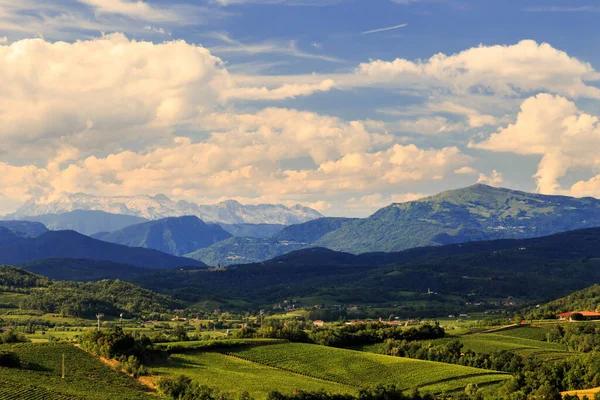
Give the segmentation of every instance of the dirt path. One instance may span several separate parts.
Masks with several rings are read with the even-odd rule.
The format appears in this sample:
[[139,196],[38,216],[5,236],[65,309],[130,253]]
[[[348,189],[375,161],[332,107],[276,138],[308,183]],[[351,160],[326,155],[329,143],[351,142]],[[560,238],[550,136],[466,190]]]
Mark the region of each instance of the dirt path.
[[[154,395],[158,396],[157,387],[154,381],[159,377],[157,376],[143,376],[136,379],[142,384],[152,390],[148,394]],[[98,356],[88,352],[88,354],[101,361],[101,362],[122,373],[131,376],[124,371],[120,368],[120,364],[117,360],[113,359],[109,359],[104,357]],[[79,344],[73,345],[83,350]]]
[[577,395],[580,399],[587,395],[588,399],[592,399],[594,398],[594,394],[599,393],[600,393],[600,387],[597,388],[582,390],[571,391],[561,392],[562,397],[563,396],[567,394],[572,395]]

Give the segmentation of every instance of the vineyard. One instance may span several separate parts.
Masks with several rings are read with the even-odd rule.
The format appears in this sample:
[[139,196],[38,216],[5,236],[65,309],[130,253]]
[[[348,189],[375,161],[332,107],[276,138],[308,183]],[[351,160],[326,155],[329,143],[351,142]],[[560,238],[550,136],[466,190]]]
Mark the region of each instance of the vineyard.
[[25,399],[32,400],[75,400],[78,398],[58,393],[45,389],[24,384],[21,382],[16,382],[0,379],[0,399],[7,400],[21,400]]
[[[60,399],[83,398],[92,400],[97,399],[149,399],[156,398],[144,392],[147,388],[128,376],[115,371],[85,352],[71,345],[50,343],[38,344],[26,343],[11,345],[0,345],[1,349],[8,350],[17,354],[21,360],[22,368],[12,368],[0,367],[0,381],[7,382],[7,388],[14,382],[26,382],[34,387],[25,387],[20,383],[19,390],[28,390],[32,394],[21,398],[34,399],[40,394],[47,393],[40,398],[51,399],[56,398]],[[62,360],[63,352],[65,356],[66,376],[61,380]],[[14,394],[9,388],[9,393]],[[3,393],[0,398],[5,398]]]
[[307,376],[356,387],[357,383],[364,387],[382,384],[394,384],[403,389],[418,387],[434,392],[451,391],[464,388],[468,383],[486,384],[497,383],[507,379],[508,375],[497,372],[455,365],[408,359],[300,343],[293,343],[236,350],[232,350],[230,354],[256,363]]
[[348,394],[356,394],[356,388],[346,385],[308,377],[240,359],[216,352],[201,352],[194,354],[182,354],[172,355],[170,360],[167,364],[151,369],[151,374],[162,376],[168,375],[175,376],[181,374],[189,377],[198,383],[219,389],[224,392],[232,394],[237,398],[241,393],[247,391],[254,399],[265,399],[268,393],[275,390],[285,393],[292,394],[297,388],[309,391],[318,391],[322,389],[331,393]]
[[567,351],[566,347],[560,344],[543,341],[545,339],[547,328],[529,327],[503,331],[496,333],[471,334],[430,341],[434,344],[446,343],[455,340],[459,340],[463,345],[465,350],[470,350],[477,353],[492,353],[505,350],[521,354],[548,354],[554,357],[559,357],[571,355]]

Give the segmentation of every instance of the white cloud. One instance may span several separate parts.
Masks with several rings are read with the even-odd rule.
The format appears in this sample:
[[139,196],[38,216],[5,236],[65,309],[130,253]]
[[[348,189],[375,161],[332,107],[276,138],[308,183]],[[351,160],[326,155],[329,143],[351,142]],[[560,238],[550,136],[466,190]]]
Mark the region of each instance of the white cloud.
[[326,92],[330,90],[334,87],[334,83],[330,78],[317,84],[286,84],[278,88],[270,89],[266,87],[256,88],[258,87],[237,87],[226,90],[222,93],[221,98],[225,100],[231,99],[260,100],[279,100],[301,96],[306,96],[311,95],[317,92]]
[[0,37],[0,43],[7,43],[8,41],[8,39],[5,35],[4,37]]
[[[425,180],[438,180],[469,163],[471,159],[456,148],[421,149],[413,145],[402,146],[394,143],[394,137],[383,132],[369,131],[361,121],[345,122],[337,118],[293,110],[269,108],[254,114],[211,114],[204,117],[205,126],[211,128],[212,132],[208,139],[196,142],[184,137],[176,138],[170,145],[154,146],[145,151],[122,151],[103,157],[92,156],[80,158],[81,154],[73,148],[65,148],[44,167],[1,165],[6,172],[0,178],[0,184],[5,189],[1,197],[22,201],[34,195],[51,197],[63,192],[79,192],[128,195],[146,193],[166,193],[175,198],[197,200],[203,198],[215,199],[225,197],[252,199],[270,199],[285,203],[298,202],[313,204],[325,210],[331,202],[323,199],[334,196],[395,188],[404,183]],[[316,166],[297,170],[283,169],[280,161],[309,157]]]
[[[569,171],[576,169],[600,170],[600,155],[597,151],[600,146],[600,124],[597,117],[581,112],[573,102],[561,96],[546,94],[540,94],[524,101],[515,122],[501,129],[482,142],[469,144],[472,147],[501,152],[510,152],[525,155],[540,155],[541,159],[535,176],[538,190],[543,193],[568,193],[560,187],[559,180]],[[572,188],[577,192],[586,192],[583,188],[591,184],[579,183]]]
[[156,44],[131,40],[120,34],[113,34],[98,39],[69,43],[61,42],[51,43],[41,39],[21,40],[0,48],[0,102],[4,111],[0,114],[0,152],[24,147],[25,152],[29,146],[50,149],[71,144],[83,150],[103,149],[108,145],[121,146],[126,139],[169,134],[171,126],[197,116],[201,108],[213,106],[221,91],[230,87],[231,83],[221,61],[204,48],[177,41]]
[[471,167],[467,166],[460,168],[455,170],[454,173],[460,175],[474,175],[478,173],[478,171]]
[[495,170],[493,170],[491,174],[489,176],[482,173],[481,172],[478,178],[478,183],[482,183],[493,186],[498,186],[504,182],[504,179],[503,174]]
[[424,117],[413,120],[403,120],[392,126],[401,132],[416,133],[424,135],[440,135],[451,132],[458,131],[462,131],[466,128],[462,123],[452,123],[446,118],[438,116],[439,117]]
[[169,9],[161,9],[153,7],[148,3],[140,0],[135,0],[131,1],[125,0],[76,0],[79,2],[92,7],[97,13],[104,14],[118,14],[127,16],[131,18],[149,21],[171,21],[179,19],[181,17]]
[[512,96],[539,90],[547,90],[572,97],[581,97],[600,98],[600,89],[586,84],[585,81],[598,79],[598,74],[590,64],[582,62],[545,43],[539,44],[529,39],[510,46],[485,46],[475,47],[450,56],[440,53],[424,61],[419,60],[415,62],[399,58],[393,61],[376,60],[361,64],[355,71],[355,75],[363,84],[367,83],[371,85],[395,83],[417,88],[425,84],[429,90],[436,87],[449,89],[458,94],[466,94],[471,91],[480,92],[490,91],[499,95]]

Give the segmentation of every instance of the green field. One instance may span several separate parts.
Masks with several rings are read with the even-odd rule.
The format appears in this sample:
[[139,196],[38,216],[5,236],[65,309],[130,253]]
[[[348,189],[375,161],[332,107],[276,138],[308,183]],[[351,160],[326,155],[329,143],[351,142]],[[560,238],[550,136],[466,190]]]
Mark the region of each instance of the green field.
[[480,333],[459,335],[437,340],[431,341],[434,344],[440,344],[455,340],[459,340],[464,346],[464,350],[470,350],[477,353],[492,353],[505,350],[520,354],[529,354],[546,355],[557,357],[565,356],[569,355],[565,346],[560,344],[543,341],[546,335],[548,327],[529,327],[522,327],[490,333]]
[[[17,385],[28,392],[17,392],[7,389],[13,395],[22,394],[26,397],[13,397],[15,398],[68,399],[72,398],[96,400],[117,399],[148,399],[157,398],[145,392],[149,389],[127,375],[117,372],[82,350],[68,344],[51,343],[39,344],[26,343],[10,345],[0,345],[0,350],[8,350],[16,353],[24,366],[20,368],[12,368],[0,367],[0,377],[1,387],[9,388]],[[66,378],[61,380],[62,358],[63,352],[65,354]],[[11,398],[2,396],[0,391],[0,398]]]
[[366,387],[381,384],[394,384],[403,389],[418,387],[430,392],[442,392],[462,389],[469,383],[476,383],[482,385],[500,382],[509,377],[509,375],[491,371],[455,365],[402,358],[308,344],[292,343],[232,350],[231,354],[260,364],[345,385]]
[[186,375],[198,383],[216,388],[227,393],[238,395],[246,391],[253,397],[257,399],[264,399],[270,391],[278,391],[289,394],[298,389],[310,391],[318,391],[322,389],[332,393],[357,393],[356,388],[351,386],[308,377],[248,361],[216,352],[202,352],[193,354],[180,354],[172,355],[168,364],[151,369],[151,374],[161,376],[169,375],[173,376],[180,375]]

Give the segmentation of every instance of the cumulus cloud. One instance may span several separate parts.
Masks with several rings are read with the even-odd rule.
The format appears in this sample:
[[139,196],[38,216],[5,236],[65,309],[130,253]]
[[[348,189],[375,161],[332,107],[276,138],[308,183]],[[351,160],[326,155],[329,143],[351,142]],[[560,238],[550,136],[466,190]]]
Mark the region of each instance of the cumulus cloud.
[[[269,108],[256,114],[213,114],[207,118],[207,123],[215,129],[208,139],[195,142],[185,137],[178,137],[168,146],[156,147],[147,151],[123,151],[103,157],[91,156],[78,160],[78,153],[67,147],[45,167],[1,165],[8,172],[0,178],[0,185],[9,189],[1,194],[6,198],[25,200],[33,195],[51,198],[63,192],[79,192],[128,195],[147,193],[165,193],[180,199],[218,198],[223,197],[270,198],[285,202],[302,200],[326,210],[323,197],[387,189],[403,183],[426,179],[438,180],[470,162],[470,158],[453,147],[438,149],[421,149],[413,145],[402,146],[394,143],[394,137],[384,132],[371,132],[361,121],[345,122],[337,118],[293,110]],[[292,170],[281,167],[281,161],[301,158],[309,157],[316,166]]]
[[[540,155],[541,159],[535,177],[538,190],[542,193],[568,193],[560,187],[559,180],[569,171],[580,167],[598,171],[600,167],[600,156],[597,151],[600,146],[600,124],[597,117],[581,112],[573,102],[561,96],[546,94],[540,94],[524,101],[515,122],[501,129],[482,142],[469,144],[473,147],[498,152],[509,152],[525,155]],[[576,184],[573,188],[573,193],[589,192],[589,188],[594,182]]]
[[71,43],[61,42],[50,43],[42,39],[21,40],[0,48],[0,102],[4,111],[0,114],[0,150],[6,151],[16,143],[33,146],[38,145],[48,147],[72,144],[83,150],[101,149],[110,144],[118,145],[129,138],[169,134],[169,126],[197,116],[199,108],[212,106],[222,89],[228,87],[228,74],[219,59],[211,55],[207,49],[180,41],[175,41],[156,44],[131,40],[121,34],[113,34],[97,39]]
[[478,179],[478,183],[481,183],[493,186],[497,186],[503,183],[504,179],[503,174],[495,170],[494,169],[490,175],[488,175],[481,173],[480,174]]
[[285,84],[280,87],[271,89],[266,87],[237,87],[226,90],[221,94],[221,98],[225,100],[232,99],[259,100],[280,100],[284,99],[311,95],[317,92],[326,92],[330,90],[334,87],[334,80],[328,79],[316,84]]
[[393,61],[374,60],[360,65],[355,71],[355,75],[372,84],[394,82],[410,86],[418,86],[426,83],[428,87],[444,87],[459,93],[491,91],[498,94],[509,96],[539,90],[547,90],[573,97],[583,97],[600,98],[600,89],[585,83],[598,78],[598,74],[591,66],[545,43],[539,44],[529,39],[510,46],[478,46],[453,55],[437,54],[427,60],[412,61],[399,58]]
[[109,150],[122,147],[128,139],[168,137],[175,125],[185,124],[221,107],[224,102],[236,99],[257,100],[278,100],[330,90],[334,84],[330,79],[314,85],[285,84],[280,87],[237,87],[221,60],[213,55],[206,48],[181,41],[171,41],[157,44],[132,40],[121,34],[112,34],[100,38],[72,43],[60,42],[51,43],[42,39],[19,40],[9,45],[0,45],[0,101],[3,109],[0,117],[0,152],[14,152],[16,148],[28,153],[34,148],[44,149],[51,153],[62,146],[71,145],[85,151]]

